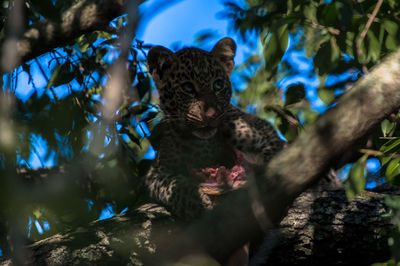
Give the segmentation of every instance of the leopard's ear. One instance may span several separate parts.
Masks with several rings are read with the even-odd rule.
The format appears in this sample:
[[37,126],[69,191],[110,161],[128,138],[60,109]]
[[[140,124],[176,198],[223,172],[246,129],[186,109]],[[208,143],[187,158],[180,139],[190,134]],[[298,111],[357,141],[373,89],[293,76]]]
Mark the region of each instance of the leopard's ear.
[[213,48],[211,52],[214,56],[216,56],[223,64],[228,74],[232,72],[234,65],[234,58],[236,51],[236,45],[233,39],[226,37],[217,42],[217,43]]
[[170,50],[164,47],[160,46],[153,46],[149,51],[147,56],[147,60],[149,67],[149,71],[153,77],[155,79],[160,78],[158,79],[162,80],[164,74],[171,66],[173,61],[174,53]]

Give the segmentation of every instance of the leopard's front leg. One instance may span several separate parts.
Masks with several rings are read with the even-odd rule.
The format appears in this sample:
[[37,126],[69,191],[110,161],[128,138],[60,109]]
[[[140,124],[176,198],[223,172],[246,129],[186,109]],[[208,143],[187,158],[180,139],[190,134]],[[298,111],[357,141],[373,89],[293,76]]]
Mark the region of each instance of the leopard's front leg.
[[223,124],[223,131],[231,145],[243,153],[246,160],[250,163],[257,165],[262,165],[269,161],[275,154],[283,148],[285,142],[279,138],[273,127],[266,121],[252,114],[245,113],[241,111],[236,107],[230,106],[226,112]]
[[198,183],[194,181],[194,179],[181,174],[171,173],[171,171],[164,166],[160,166],[158,162],[155,161],[146,176],[145,184],[149,192],[151,197],[162,204],[177,217],[178,217],[184,220],[191,220],[200,216],[206,209],[211,209],[213,204],[208,195],[201,191]]

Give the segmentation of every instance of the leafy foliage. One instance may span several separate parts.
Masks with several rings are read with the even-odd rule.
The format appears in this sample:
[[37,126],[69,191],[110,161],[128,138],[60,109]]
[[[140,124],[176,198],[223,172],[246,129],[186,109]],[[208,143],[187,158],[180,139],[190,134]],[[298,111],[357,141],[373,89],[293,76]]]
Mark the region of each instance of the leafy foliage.
[[[350,89],[352,83],[363,75],[367,75],[369,69],[382,60],[382,58],[399,47],[400,37],[400,14],[398,1],[385,0],[381,1],[350,1],[346,0],[328,1],[313,0],[309,1],[290,0],[286,1],[262,0],[248,0],[246,6],[241,6],[233,2],[226,2],[227,10],[221,14],[233,21],[233,26],[244,38],[249,31],[257,31],[261,42],[263,58],[253,54],[246,65],[251,66],[250,62],[258,62],[259,69],[252,64],[251,68],[257,68],[255,77],[246,76],[247,89],[238,93],[239,105],[249,106],[249,92],[257,102],[256,112],[272,121],[289,143],[309,124],[313,123],[320,113],[335,105],[341,94]],[[366,185],[370,187],[381,184],[383,179],[398,186],[400,178],[400,140],[399,113],[394,113],[387,117],[376,130],[369,135],[366,142],[361,144],[350,165],[345,183],[347,195],[352,198],[364,190]],[[379,159],[382,168],[376,170],[368,167],[370,158]],[[390,206],[397,206],[400,199],[392,199]],[[306,69],[301,63],[313,64],[311,69]],[[394,258],[398,257],[398,249],[393,249]],[[299,53],[306,56],[301,60],[297,60]],[[260,89],[268,87],[268,93]],[[261,109],[258,104],[267,106]]]
[[[104,208],[110,205],[117,214],[128,206],[133,208],[143,200],[145,196],[140,187],[140,175],[147,171],[149,165],[143,158],[150,146],[148,136],[156,125],[158,109],[154,104],[152,85],[144,62],[147,46],[140,41],[135,41],[131,48],[127,68],[130,79],[126,81],[121,105],[110,122],[103,119],[104,93],[109,71],[121,45],[120,35],[126,25],[126,15],[114,20],[106,31],[98,31],[85,34],[70,42],[68,46],[56,49],[24,64],[10,73],[4,75],[4,89],[0,99],[8,103],[2,107],[7,108],[12,112],[1,112],[0,123],[7,120],[13,137],[13,142],[5,143],[0,135],[0,161],[1,191],[0,201],[3,213],[7,217],[24,217],[23,228],[20,229],[34,241],[55,233],[75,228],[98,218]],[[58,22],[61,13],[72,5],[75,1],[26,1],[26,9],[25,18],[28,23],[33,23],[46,19]],[[42,177],[35,175],[34,167],[66,166],[73,176],[67,176],[51,171]],[[18,94],[20,87],[19,82],[27,84],[31,95],[8,98],[9,93]],[[7,10],[2,10],[4,15],[0,37],[4,35],[7,24]],[[25,180],[16,180],[16,170],[28,173]],[[34,229],[36,222],[46,229],[42,233]],[[6,243],[0,241],[0,249],[7,251]],[[10,183],[19,182],[9,194]],[[13,3],[6,1],[2,6],[6,8]],[[37,184],[41,179],[50,186]],[[7,221],[0,222],[0,228],[6,226]],[[28,77],[29,82],[22,80],[23,76]]]

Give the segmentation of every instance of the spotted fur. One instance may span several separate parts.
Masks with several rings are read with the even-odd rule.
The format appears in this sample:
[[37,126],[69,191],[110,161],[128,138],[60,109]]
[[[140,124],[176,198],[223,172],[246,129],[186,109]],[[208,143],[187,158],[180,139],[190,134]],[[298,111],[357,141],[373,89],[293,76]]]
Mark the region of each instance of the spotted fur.
[[224,38],[218,42],[210,52],[195,48],[185,48],[174,53],[166,48],[159,46],[154,47],[150,50],[147,58],[150,72],[159,91],[161,107],[165,115],[163,122],[163,134],[157,156],[146,177],[145,183],[151,196],[171,210],[176,216],[186,219],[191,219],[200,215],[204,210],[212,207],[212,202],[208,196],[199,190],[199,180],[190,173],[189,169],[221,166],[232,167],[235,162],[235,149],[241,151],[247,160],[254,164],[265,164],[278,151],[283,147],[283,142],[277,135],[270,124],[254,115],[245,113],[230,104],[232,91],[230,80],[230,74],[234,66],[233,59],[237,47],[231,38]]

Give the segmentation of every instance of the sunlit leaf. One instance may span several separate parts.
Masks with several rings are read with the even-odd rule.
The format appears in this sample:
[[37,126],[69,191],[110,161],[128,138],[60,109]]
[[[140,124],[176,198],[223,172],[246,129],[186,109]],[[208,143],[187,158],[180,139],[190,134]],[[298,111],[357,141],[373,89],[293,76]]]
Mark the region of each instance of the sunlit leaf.
[[397,159],[393,159],[388,165],[385,174],[386,179],[392,183],[398,183],[400,180],[399,181],[400,173],[400,158],[395,158]]
[[354,164],[349,173],[346,181],[345,184],[346,195],[351,199],[355,197],[357,195],[364,191],[366,182],[365,179],[366,170],[365,167],[366,159],[367,158],[363,157],[360,159]]
[[373,61],[377,61],[380,57],[381,45],[380,43],[372,31],[368,31],[367,36],[369,44],[368,47],[368,54],[367,59],[368,61],[372,60]]
[[307,5],[305,6],[304,6],[303,10],[303,14],[305,18],[312,20],[316,20],[317,17],[316,16],[317,9],[315,5]]
[[393,122],[391,122],[387,119],[386,119],[381,122],[381,129],[384,136],[385,137],[389,135],[394,128],[396,124]]
[[385,18],[382,20],[382,24],[385,29],[390,35],[395,36],[396,36],[397,33],[399,28],[399,25],[395,22],[391,20]]
[[332,103],[332,102],[335,98],[334,91],[329,89],[325,89],[321,88],[322,89],[318,89],[317,93],[318,93],[319,98],[326,104],[328,105]]
[[400,137],[396,137],[396,138],[391,139],[381,146],[380,151],[386,154],[388,154],[396,152],[400,150]]
[[33,211],[33,215],[34,215],[36,219],[40,219],[42,216],[42,211],[38,208]]
[[270,111],[276,114],[275,123],[275,125],[286,139],[286,140],[290,142],[297,138],[297,137],[299,133],[299,128],[300,124],[295,114],[294,114],[286,107],[274,106],[268,105],[263,108],[266,112]]
[[287,25],[283,25],[276,30],[268,34],[264,50],[263,51],[267,78],[270,78],[275,73],[280,62],[287,48],[289,36],[289,31]]
[[388,35],[386,39],[385,44],[386,48],[393,51],[397,49],[397,42],[395,38],[391,35]]
[[90,45],[90,44],[87,40],[85,35],[82,35],[82,36],[78,38],[78,42],[80,51],[83,53],[85,53],[88,49]]

